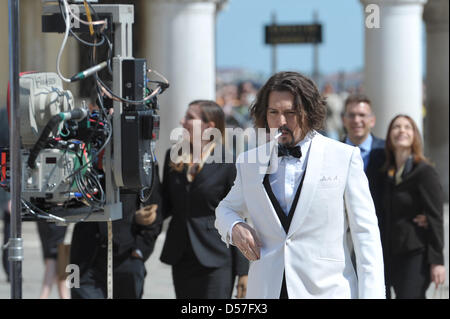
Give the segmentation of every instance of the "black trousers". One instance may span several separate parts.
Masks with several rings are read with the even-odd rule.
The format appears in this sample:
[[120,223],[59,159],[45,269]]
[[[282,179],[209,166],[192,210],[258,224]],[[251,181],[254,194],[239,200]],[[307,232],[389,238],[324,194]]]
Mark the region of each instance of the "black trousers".
[[[113,270],[113,299],[141,299],[143,294],[144,282],[146,274],[145,266],[143,260],[128,255],[119,257],[114,256],[113,261],[114,265]],[[107,298],[107,272],[106,253],[102,251],[96,258],[92,266],[81,274],[80,281],[80,288],[71,288],[71,293],[72,299],[103,299]]]
[[430,266],[426,259],[426,251],[423,250],[418,252],[404,255],[396,256],[391,259],[390,270],[390,276],[389,280],[394,290],[397,299],[425,299],[425,293],[431,281],[430,276]]
[[[3,245],[7,244],[9,240],[10,236],[10,228],[11,230],[10,223],[10,213],[4,211],[3,220],[3,226],[4,224],[3,233]],[[10,265],[8,257],[8,248],[4,248],[6,249],[2,249],[2,262],[3,266],[7,279],[8,283],[10,280]]]
[[180,262],[172,267],[172,274],[176,297],[178,299],[230,299],[232,295],[234,281],[234,277],[232,271],[231,261],[219,268],[211,268],[203,266],[198,260],[194,253],[190,244],[188,244],[185,252]]

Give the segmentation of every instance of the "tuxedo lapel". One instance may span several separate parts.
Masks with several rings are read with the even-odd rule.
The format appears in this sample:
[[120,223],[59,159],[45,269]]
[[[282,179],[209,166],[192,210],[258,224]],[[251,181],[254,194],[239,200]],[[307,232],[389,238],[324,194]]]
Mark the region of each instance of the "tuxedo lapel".
[[277,169],[278,163],[278,159],[277,152],[274,151],[275,142],[271,141],[269,145],[271,150],[270,156],[260,156],[264,151],[267,145],[260,146],[260,148],[265,148],[256,150],[261,152],[260,154],[256,154],[257,161],[256,165],[249,166],[248,168],[253,167],[252,174],[254,174],[254,178],[250,178],[250,180],[256,180],[254,196],[255,194],[255,200],[261,202],[263,207],[268,207],[261,212],[267,215],[275,224],[277,229],[279,229],[281,233],[285,234],[283,226],[278,218],[276,210],[270,199],[269,195],[264,186],[264,179],[266,175],[272,172]]
[[270,183],[269,178],[269,174],[268,174],[264,177],[263,182],[264,188],[266,193],[269,198],[272,205],[272,207],[276,213],[279,220],[286,234],[287,234],[289,227],[289,222],[288,218],[282,209],[276,197],[273,193]]
[[312,139],[307,162],[306,171],[302,188],[299,199],[297,203],[288,234],[288,237],[294,233],[302,224],[309,211],[310,206],[315,194],[319,179],[318,178],[323,161],[324,150],[323,139],[319,133]]
[[261,174],[258,174],[258,181],[256,186],[255,199],[262,202],[262,206],[268,208],[263,210],[263,213],[267,214],[270,219],[276,224],[276,228],[280,230],[281,232],[285,234],[284,227],[282,224],[280,219],[277,214],[277,210],[274,204],[271,200],[270,196],[270,192],[267,191],[264,185],[264,179],[265,175]]
[[274,208],[281,223],[287,235],[288,233],[292,219],[296,209],[297,204],[302,187],[304,181],[305,175],[303,175],[302,179],[296,191],[292,205],[287,215],[280,206],[279,202],[273,192],[269,180],[269,174],[267,174],[263,181],[264,187],[269,197],[273,207]]

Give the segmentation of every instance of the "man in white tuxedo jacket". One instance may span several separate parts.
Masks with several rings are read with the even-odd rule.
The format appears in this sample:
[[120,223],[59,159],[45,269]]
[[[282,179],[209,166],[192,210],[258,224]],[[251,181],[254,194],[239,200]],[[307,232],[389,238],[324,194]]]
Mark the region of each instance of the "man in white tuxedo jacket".
[[[282,135],[261,146],[240,155],[237,161],[237,173],[234,186],[217,208],[215,224],[225,243],[235,245],[251,261],[248,279],[247,298],[385,298],[384,273],[382,250],[376,215],[359,149],[324,137],[316,131],[322,126],[326,113],[324,100],[311,80],[296,72],[280,72],[271,77],[259,92],[251,111],[256,127],[278,130]],[[346,235],[348,227],[351,232],[356,258],[356,269],[352,266]]]

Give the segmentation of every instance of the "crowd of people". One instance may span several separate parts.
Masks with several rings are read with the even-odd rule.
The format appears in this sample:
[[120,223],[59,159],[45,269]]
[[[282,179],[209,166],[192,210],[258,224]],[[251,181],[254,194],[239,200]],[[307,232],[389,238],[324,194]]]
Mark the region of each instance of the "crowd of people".
[[[370,98],[361,93],[338,95],[327,84],[321,93],[310,79],[296,72],[278,72],[261,86],[250,81],[220,87],[216,101],[198,100],[190,102],[179,124],[189,132],[193,131],[193,121],[200,121],[202,132],[214,127],[223,133],[226,127],[275,129],[281,136],[270,136],[267,145],[275,150],[268,159],[259,160],[255,163],[246,162],[244,154],[258,151],[254,149],[242,154],[231,154],[237,164],[207,161],[218,149],[224,158],[227,152],[222,141],[203,141],[199,158],[171,154],[171,149],[166,151],[162,180],[156,177],[152,198],[140,205],[136,193],[122,193],[124,219],[113,222],[114,282],[114,298],[142,298],[144,282],[147,272],[144,264],[152,252],[165,219],[170,218],[160,260],[172,267],[172,276],[176,298],[231,298],[235,284],[238,298],[392,298],[391,287],[397,298],[424,298],[430,284],[441,285],[445,282],[443,216],[444,197],[438,174],[423,153],[421,136],[413,119],[405,113],[393,118],[384,138],[371,134],[376,122]],[[106,298],[106,246],[107,232],[105,223],[78,223],[73,233],[70,262],[81,266],[81,287],[71,289],[71,298]],[[61,240],[51,240],[50,227],[40,225],[44,259],[56,260],[55,247]],[[190,133],[189,145],[195,144]]]

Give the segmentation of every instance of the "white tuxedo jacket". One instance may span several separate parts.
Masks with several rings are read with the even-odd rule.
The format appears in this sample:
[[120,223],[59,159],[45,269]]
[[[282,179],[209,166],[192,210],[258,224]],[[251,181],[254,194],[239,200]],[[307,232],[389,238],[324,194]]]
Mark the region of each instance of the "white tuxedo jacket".
[[[284,270],[289,298],[385,298],[384,271],[382,250],[377,220],[359,149],[333,140],[316,133],[311,143],[304,182],[294,215],[287,235],[283,228],[263,184],[265,173],[272,168],[268,163],[278,163],[277,154],[273,151],[271,156],[258,156],[267,148],[273,149],[275,145],[274,141],[242,154],[237,161],[237,173],[234,186],[216,209],[216,220],[215,225],[225,242],[229,244],[228,232],[233,223],[249,217],[263,245],[260,259],[250,263],[247,293],[247,298],[279,298]],[[347,229],[350,228],[356,259],[357,277],[352,264],[347,239]]]

